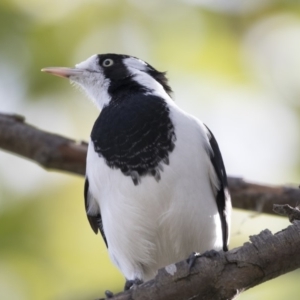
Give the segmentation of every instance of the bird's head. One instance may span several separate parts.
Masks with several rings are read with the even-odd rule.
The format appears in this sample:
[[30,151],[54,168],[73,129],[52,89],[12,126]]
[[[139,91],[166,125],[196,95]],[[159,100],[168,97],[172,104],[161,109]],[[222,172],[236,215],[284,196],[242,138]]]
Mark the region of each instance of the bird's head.
[[147,93],[159,96],[163,98],[169,97],[172,92],[164,72],[160,72],[145,62],[132,56],[116,54],[101,54],[91,56],[86,60],[78,64],[73,68],[51,67],[42,69],[42,71],[61,77],[67,78],[84,89],[87,94],[96,104],[100,109],[109,104],[110,100],[114,97],[118,98],[123,95],[127,95],[130,93]]

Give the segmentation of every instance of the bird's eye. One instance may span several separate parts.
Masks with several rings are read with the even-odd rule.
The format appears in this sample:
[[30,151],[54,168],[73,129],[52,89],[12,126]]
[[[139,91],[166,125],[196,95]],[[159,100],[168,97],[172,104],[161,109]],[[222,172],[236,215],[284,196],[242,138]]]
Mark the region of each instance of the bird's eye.
[[114,63],[115,62],[111,59],[105,59],[102,64],[103,67],[109,67],[113,65]]

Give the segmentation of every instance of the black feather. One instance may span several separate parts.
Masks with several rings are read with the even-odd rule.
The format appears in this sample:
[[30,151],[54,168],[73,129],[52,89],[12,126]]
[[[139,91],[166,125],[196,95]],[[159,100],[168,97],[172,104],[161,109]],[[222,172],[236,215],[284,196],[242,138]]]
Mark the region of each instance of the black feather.
[[[116,54],[108,53],[110,54],[104,54],[98,55],[98,63],[102,68],[104,72],[106,78],[110,79],[111,83],[108,91],[110,94],[114,92],[114,90],[119,89],[123,87],[129,92],[134,92],[134,89],[138,89],[141,91],[146,89],[134,81],[130,79],[132,76],[122,61],[126,58],[130,58],[131,57],[140,60],[137,58],[132,56]],[[144,62],[146,66],[145,72],[152,76],[156,81],[160,83],[168,95],[171,96],[172,90],[168,83],[168,80],[166,76],[166,72],[162,72],[158,71],[150,65],[148,63]],[[114,63],[113,67],[109,68],[102,67],[103,62],[107,59],[113,59]]]
[[169,115],[169,109],[164,101],[160,97],[138,93],[129,94],[119,91],[120,96],[114,95],[110,103],[103,109],[95,123],[91,135],[91,139],[94,144],[94,149],[100,156],[104,158],[106,163],[109,167],[121,170],[124,175],[131,177],[135,185],[139,183],[142,176],[148,175],[154,176],[156,180],[160,180],[160,165],[169,163],[169,153],[173,151],[176,139],[174,127]]
[[222,227],[223,243],[223,250],[228,252],[227,240],[228,242],[229,226],[229,219],[226,213],[230,204],[230,200],[228,196],[228,188],[227,177],[225,168],[220,150],[216,140],[214,136],[207,126],[205,125],[209,133],[209,139],[210,145],[212,149],[212,154],[210,151],[210,159],[219,180],[220,186],[217,192],[216,199],[218,210],[220,217]]
[[106,237],[104,232],[103,227],[101,215],[99,212],[97,215],[89,215],[88,213],[89,197],[91,197],[90,193],[89,192],[89,182],[87,177],[85,180],[84,191],[85,207],[87,215],[87,217],[91,227],[95,233],[96,234],[97,234],[99,229],[100,231],[100,232],[106,245],[108,247]]

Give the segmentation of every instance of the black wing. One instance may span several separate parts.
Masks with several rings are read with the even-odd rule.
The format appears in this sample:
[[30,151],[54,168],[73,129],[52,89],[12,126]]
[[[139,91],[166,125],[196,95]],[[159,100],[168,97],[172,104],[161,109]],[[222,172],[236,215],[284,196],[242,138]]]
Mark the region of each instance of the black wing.
[[89,199],[91,196],[89,192],[89,182],[87,177],[86,176],[85,182],[84,189],[85,207],[87,215],[87,217],[91,227],[96,234],[98,233],[98,230],[100,230],[102,236],[107,247],[107,242],[106,237],[103,228],[102,220],[101,215],[99,212],[97,215],[89,215],[88,212]]
[[210,159],[219,180],[220,185],[216,195],[216,199],[218,210],[220,216],[222,229],[223,239],[223,250],[228,252],[228,246],[229,224],[230,220],[229,219],[229,210],[231,206],[231,202],[228,187],[227,177],[225,168],[219,147],[216,140],[214,136],[207,126],[205,125],[209,133],[209,140],[212,151],[210,151]]

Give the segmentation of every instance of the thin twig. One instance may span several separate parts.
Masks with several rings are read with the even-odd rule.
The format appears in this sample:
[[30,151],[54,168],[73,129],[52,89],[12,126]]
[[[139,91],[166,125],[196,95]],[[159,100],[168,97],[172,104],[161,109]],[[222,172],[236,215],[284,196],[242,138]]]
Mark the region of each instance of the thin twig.
[[273,206],[273,210],[274,212],[284,216],[288,216],[289,219],[292,224],[295,220],[300,220],[300,211],[299,206],[294,208],[287,204],[283,205],[274,204]]

